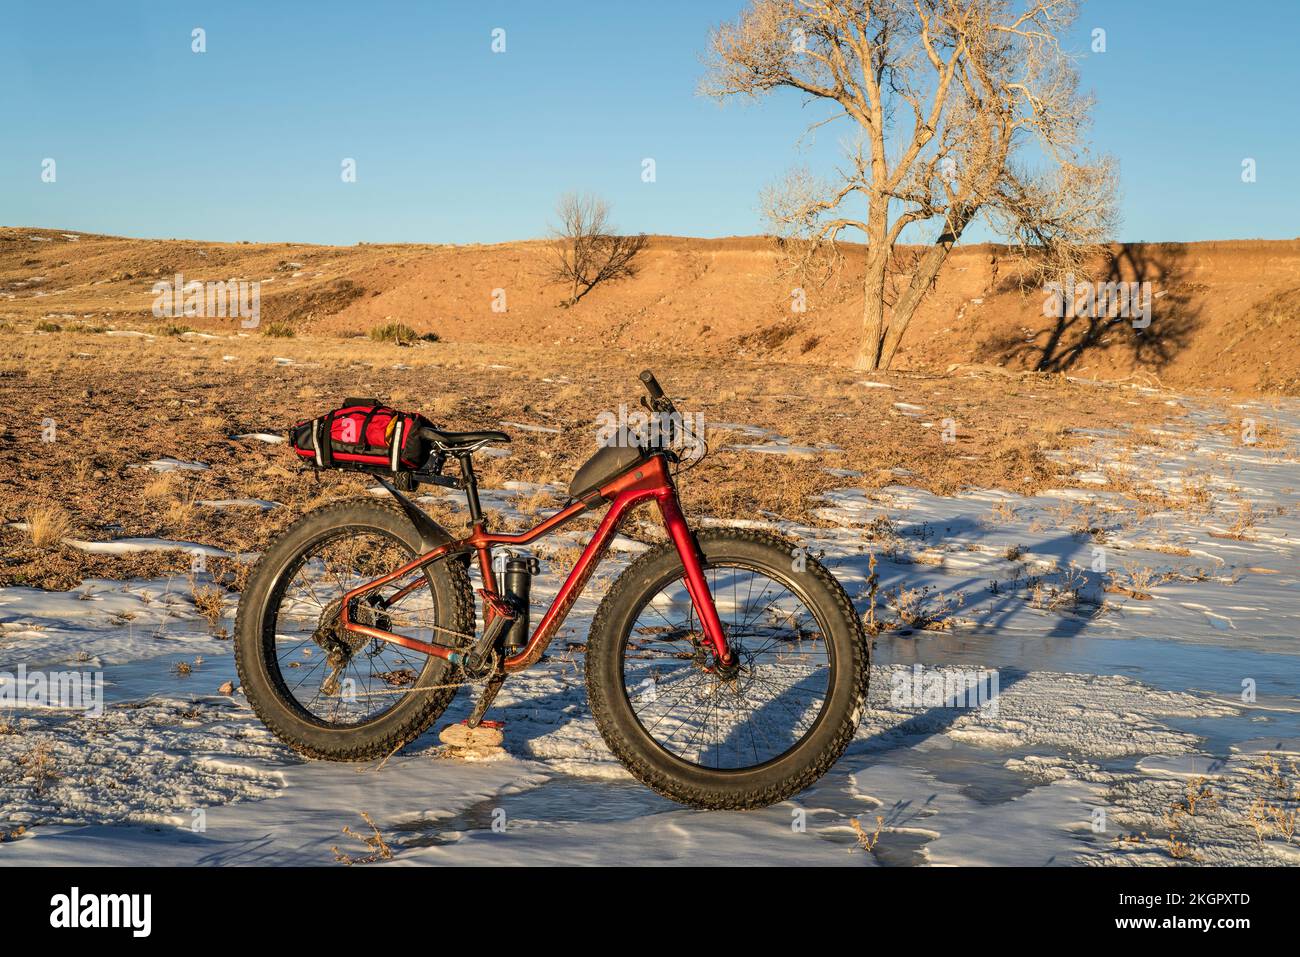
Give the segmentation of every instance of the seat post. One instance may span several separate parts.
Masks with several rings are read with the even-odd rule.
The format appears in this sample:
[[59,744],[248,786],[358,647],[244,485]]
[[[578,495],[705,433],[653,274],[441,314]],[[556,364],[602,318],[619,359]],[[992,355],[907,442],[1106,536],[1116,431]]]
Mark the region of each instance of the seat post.
[[479,497],[477,483],[472,464],[470,452],[457,453],[457,458],[459,462],[462,482],[466,495],[471,518],[471,525],[478,525],[483,519]]

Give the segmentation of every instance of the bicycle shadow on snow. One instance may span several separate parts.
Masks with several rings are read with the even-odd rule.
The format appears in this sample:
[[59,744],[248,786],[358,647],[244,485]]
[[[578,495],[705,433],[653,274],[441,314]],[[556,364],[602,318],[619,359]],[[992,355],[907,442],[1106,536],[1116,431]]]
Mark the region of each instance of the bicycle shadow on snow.
[[[547,761],[546,755],[534,755],[534,744],[581,722],[594,725],[581,675],[576,673],[568,687],[517,697],[508,705],[494,709],[493,716],[506,722],[506,748],[520,759]],[[841,788],[849,789],[847,776],[867,770],[901,749],[910,749],[948,732],[959,719],[972,713],[972,708],[925,707],[891,727],[865,736],[860,731],[840,760],[814,790],[838,781]],[[971,616],[969,607],[963,617],[974,621],[968,630],[994,634],[1015,616],[1025,614],[1028,597],[1023,586],[996,594],[988,593],[988,575],[971,573],[945,584],[940,594],[978,593],[977,613]],[[955,633],[919,631],[913,634],[885,633],[875,640],[877,660],[886,644],[885,664],[919,664],[939,667],[946,663],[942,649],[920,638],[942,639]],[[1089,555],[1091,541],[1086,536],[1063,534],[1032,545],[1032,555],[1055,559],[1060,570]],[[961,540],[963,545],[989,528],[976,520],[963,518],[938,525],[924,522],[902,532],[926,541]],[[1064,639],[1084,635],[1096,614],[1044,612],[1055,620],[1036,637],[1043,639]],[[880,558],[877,565],[881,593],[896,585],[906,586],[913,564]],[[416,744],[434,745],[438,729],[467,715],[473,699],[462,692],[431,731]],[[871,700],[877,707],[889,704],[890,683],[878,660],[872,678]],[[1000,695],[1030,675],[1024,668],[996,666]],[[1081,593],[1100,596],[1104,575],[1076,567]],[[848,567],[865,579],[869,557],[863,553],[827,563],[833,572]],[[719,745],[723,750],[740,746],[744,728],[738,725]],[[818,689],[812,674],[796,685],[796,691],[811,693]],[[760,720],[780,707],[780,701],[769,701],[756,715]],[[861,597],[854,603],[857,614],[865,613],[867,601]],[[585,635],[575,632],[569,640],[581,641]],[[1084,605],[1100,609],[1089,596]],[[933,577],[934,569],[926,565],[927,577]]]

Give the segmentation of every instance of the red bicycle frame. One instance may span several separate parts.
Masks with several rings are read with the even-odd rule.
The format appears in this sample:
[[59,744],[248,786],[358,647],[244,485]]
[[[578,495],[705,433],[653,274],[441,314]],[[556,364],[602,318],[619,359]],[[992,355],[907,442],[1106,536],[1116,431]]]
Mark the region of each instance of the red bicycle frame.
[[[348,592],[342,601],[341,618],[346,631],[391,643],[461,664],[464,651],[430,643],[352,621],[348,613],[353,600],[420,570],[434,561],[476,552],[484,587],[479,591],[484,601],[484,628],[488,628],[497,616],[512,614],[497,590],[491,555],[493,546],[526,545],[541,538],[574,517],[608,500],[612,504],[581,554],[552,603],[523,649],[503,661],[504,672],[513,673],[537,663],[598,565],[623,519],[631,509],[652,498],[656,501],[667,532],[684,565],[686,586],[706,639],[719,663],[731,665],[731,657],[695,542],[681,510],[664,454],[655,454],[627,469],[598,490],[598,497],[570,504],[528,531],[512,534],[488,532],[481,518],[473,522],[470,536],[432,549],[390,573]],[[385,604],[390,607],[420,586],[423,576],[401,587]]]

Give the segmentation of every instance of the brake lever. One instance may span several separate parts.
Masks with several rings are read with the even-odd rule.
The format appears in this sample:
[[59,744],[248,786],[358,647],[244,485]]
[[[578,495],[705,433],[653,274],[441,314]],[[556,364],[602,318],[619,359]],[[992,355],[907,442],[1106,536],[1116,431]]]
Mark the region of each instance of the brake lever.
[[[639,398],[640,405],[649,412],[651,417],[650,428],[652,432],[658,430],[661,434],[666,433],[666,440],[661,440],[658,444],[659,448],[671,455],[670,448],[674,440],[674,434],[676,427],[675,408],[669,399],[651,399],[644,395]],[[666,418],[666,428],[662,427]]]

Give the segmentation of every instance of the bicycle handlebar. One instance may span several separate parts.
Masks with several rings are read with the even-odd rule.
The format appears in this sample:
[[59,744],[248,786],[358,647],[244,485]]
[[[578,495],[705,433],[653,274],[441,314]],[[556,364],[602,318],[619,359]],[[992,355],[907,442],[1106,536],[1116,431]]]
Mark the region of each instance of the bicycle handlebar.
[[659,419],[658,428],[651,428],[650,435],[657,437],[657,441],[652,442],[653,448],[666,449],[672,445],[677,425],[677,411],[673,402],[666,395],[652,372],[646,368],[638,376],[649,394],[649,401],[644,404]]
[[654,400],[664,399],[665,395],[656,378],[650,370],[646,369],[641,372],[639,377]]
[[674,404],[665,394],[653,373],[648,368],[640,373],[639,377],[649,394],[652,407],[654,411],[672,413],[676,411]]

